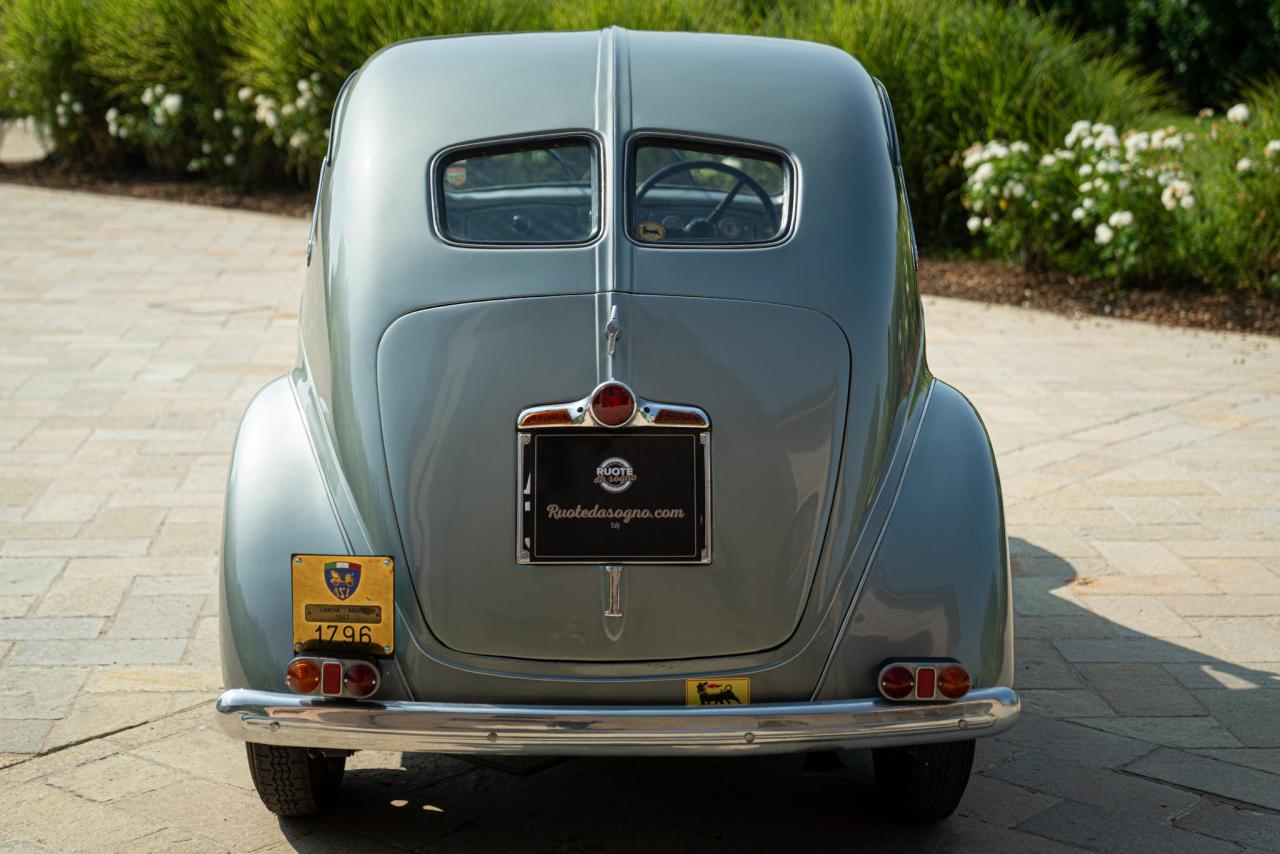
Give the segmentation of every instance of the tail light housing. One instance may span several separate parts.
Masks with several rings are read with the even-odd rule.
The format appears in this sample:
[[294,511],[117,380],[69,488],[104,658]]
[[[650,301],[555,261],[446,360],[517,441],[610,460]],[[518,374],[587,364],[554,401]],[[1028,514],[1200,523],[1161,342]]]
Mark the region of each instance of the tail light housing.
[[375,694],[380,684],[380,674],[378,668],[370,662],[356,659],[338,659],[301,656],[290,661],[285,670],[285,681],[290,690],[297,694],[338,698],[365,699]]
[[590,405],[592,418],[601,425],[609,427],[617,427],[629,422],[636,410],[636,400],[634,395],[626,385],[616,382],[607,382],[599,387],[592,395]]
[[968,671],[957,663],[945,661],[890,661],[882,665],[878,677],[879,692],[887,699],[896,702],[946,702],[963,698],[972,689],[972,680]]

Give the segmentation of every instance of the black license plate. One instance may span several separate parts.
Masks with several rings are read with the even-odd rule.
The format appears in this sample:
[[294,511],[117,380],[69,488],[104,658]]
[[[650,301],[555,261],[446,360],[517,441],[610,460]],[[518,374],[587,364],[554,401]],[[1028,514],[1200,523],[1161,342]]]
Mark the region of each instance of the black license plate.
[[700,431],[665,430],[644,433],[580,432],[558,431],[532,434],[523,454],[522,513],[523,558],[531,563],[706,563],[709,559],[707,538],[708,434]]

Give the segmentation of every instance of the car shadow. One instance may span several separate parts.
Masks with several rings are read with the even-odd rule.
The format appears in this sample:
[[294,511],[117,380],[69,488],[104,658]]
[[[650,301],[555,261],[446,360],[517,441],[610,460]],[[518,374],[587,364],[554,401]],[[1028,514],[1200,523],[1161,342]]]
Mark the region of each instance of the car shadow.
[[[320,818],[279,820],[284,835],[298,851],[367,850],[381,843],[390,849],[586,851],[671,850],[847,850],[852,844],[873,850],[951,851],[995,843],[1011,851],[1036,840],[1008,828],[1029,816],[1007,804],[999,766],[1030,750],[1060,753],[1061,762],[1042,765],[1039,778],[1017,784],[1053,793],[1075,762],[1111,769],[1122,763],[1113,755],[1089,756],[1090,746],[1128,745],[1125,762],[1159,746],[1180,746],[1177,728],[1189,717],[1209,718],[1236,744],[1247,746],[1264,722],[1252,722],[1204,706],[1209,691],[1280,688],[1280,676],[1214,657],[1169,640],[1151,637],[1087,609],[1074,591],[1097,582],[1077,572],[1071,561],[1017,537],[1010,541],[1014,572],[1016,645],[1018,649],[1016,686],[1024,696],[1024,719],[1005,736],[979,740],[973,780],[956,814],[950,820],[921,828],[900,824],[878,799],[869,751],[724,758],[629,758],[455,757],[421,754],[358,754],[351,759],[338,803]],[[1161,684],[1184,699],[1161,716],[1159,703],[1145,707],[1126,679],[1145,685]],[[1126,731],[1125,720],[1141,722],[1139,736]],[[1068,737],[1062,726],[1078,728],[1080,738]],[[1167,718],[1172,734],[1160,732],[1160,719]],[[1040,795],[1043,809],[1057,800]]]

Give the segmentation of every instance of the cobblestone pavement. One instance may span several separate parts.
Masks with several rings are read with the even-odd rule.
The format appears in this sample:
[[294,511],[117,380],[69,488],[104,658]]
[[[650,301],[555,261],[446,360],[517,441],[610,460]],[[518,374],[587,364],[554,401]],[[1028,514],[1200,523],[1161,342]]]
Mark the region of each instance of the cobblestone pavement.
[[215,566],[227,455],[239,414],[257,387],[292,363],[305,222],[245,213],[0,186],[0,767],[0,796],[6,805],[0,850],[347,850],[351,849],[746,850],[865,848],[1152,851],[1280,850],[1280,349],[1275,341],[1047,315],[938,299],[927,300],[931,364],[980,405],[1000,458],[1015,571],[1019,686],[1027,711],[1011,734],[980,743],[977,772],[956,818],[926,832],[901,829],[879,817],[866,756],[719,760],[467,761],[397,754],[357,754],[336,815],[314,822],[278,821],[253,796],[241,748],[207,728],[217,690]]

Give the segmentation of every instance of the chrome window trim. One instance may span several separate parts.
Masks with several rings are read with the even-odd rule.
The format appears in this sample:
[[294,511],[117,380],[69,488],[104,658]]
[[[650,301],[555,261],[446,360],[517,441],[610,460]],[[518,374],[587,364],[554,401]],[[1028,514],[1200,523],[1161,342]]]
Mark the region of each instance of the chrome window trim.
[[[799,216],[801,189],[799,164],[789,151],[779,146],[759,141],[666,129],[640,129],[634,131],[627,137],[622,172],[625,189],[621,192],[624,202],[623,227],[626,237],[634,246],[646,249],[679,250],[747,250],[771,248],[788,242],[794,234]],[[674,243],[648,242],[637,239],[634,234],[635,194],[636,186],[635,151],[639,144],[654,139],[742,149],[746,152],[753,150],[767,153],[779,158],[784,168],[784,201],[781,226],[778,235],[768,241],[723,243]]]
[[[436,152],[429,162],[426,175],[431,229],[435,237],[444,244],[458,248],[500,250],[528,250],[577,248],[593,246],[602,240],[607,230],[607,208],[608,192],[604,166],[604,140],[598,132],[588,129],[566,129],[555,131],[536,132],[473,140],[451,145]],[[451,155],[470,149],[552,141],[578,138],[591,146],[595,169],[595,204],[597,219],[593,233],[586,240],[570,242],[549,242],[505,243],[465,241],[449,236],[445,230],[443,172],[444,165]]]

